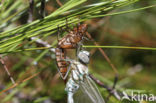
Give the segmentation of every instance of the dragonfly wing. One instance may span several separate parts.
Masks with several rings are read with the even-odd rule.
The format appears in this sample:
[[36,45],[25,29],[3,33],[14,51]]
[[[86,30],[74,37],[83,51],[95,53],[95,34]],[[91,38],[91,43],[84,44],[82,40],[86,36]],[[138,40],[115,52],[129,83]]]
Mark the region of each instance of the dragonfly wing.
[[92,79],[90,77],[86,76],[85,76],[83,81],[81,81],[79,82],[80,90],[79,95],[75,95],[76,98],[80,97],[82,97],[78,99],[80,100],[75,100],[75,103],[105,103],[105,102],[98,89],[96,85]]

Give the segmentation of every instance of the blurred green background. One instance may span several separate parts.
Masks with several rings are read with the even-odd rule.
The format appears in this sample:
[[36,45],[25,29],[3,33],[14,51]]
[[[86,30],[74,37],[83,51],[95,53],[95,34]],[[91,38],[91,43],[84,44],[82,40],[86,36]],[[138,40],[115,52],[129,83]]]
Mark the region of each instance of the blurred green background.
[[[55,62],[54,54],[50,52],[44,53],[46,51],[40,50],[35,50],[37,51],[32,51],[16,53],[10,53],[3,57],[3,59],[10,72],[12,76],[19,85],[15,88],[7,91],[0,94],[0,103],[51,103],[66,103],[67,93],[64,91],[65,85],[63,81],[59,76]],[[117,15],[98,18],[91,19],[84,22],[89,25],[88,31],[92,36],[100,45],[116,46],[128,46],[151,47],[156,47],[156,8],[151,8],[140,11]],[[156,71],[156,51],[148,50],[121,49],[103,49],[112,62],[116,67],[119,73],[119,79],[117,85],[117,90],[144,90],[148,93],[156,94],[156,77],[155,79]],[[102,55],[98,49],[92,48],[87,48],[85,49],[91,52],[90,64],[89,65],[90,73],[94,74],[95,76],[105,84],[112,86],[115,74],[109,64]],[[28,17],[28,12],[24,12],[13,22],[2,23],[1,26],[8,25],[1,29],[2,33],[3,32],[14,28],[20,25],[26,24]],[[112,10],[111,13],[139,8],[156,4],[155,0],[141,0],[136,3]],[[0,91],[6,89],[12,85],[8,75],[6,73],[2,64],[0,64]],[[46,4],[45,11],[46,9],[46,15],[48,15],[56,10],[60,7],[58,3],[54,0],[49,0]],[[22,6],[16,6],[17,8],[9,14],[14,13],[23,8],[29,5],[28,0],[22,0]],[[21,45],[23,47],[34,47],[39,46],[35,42],[27,45],[28,40],[24,40]],[[47,37],[42,40],[52,43],[56,38],[56,34]],[[89,0],[81,5],[82,6],[99,2],[102,2],[98,0]],[[35,7],[34,16],[35,20],[39,19],[39,8]],[[100,91],[105,99],[108,94],[108,92],[103,88],[99,87]],[[41,72],[36,76],[26,82],[22,81],[38,72]],[[111,97],[108,103],[115,103],[120,102],[113,97]],[[85,41],[83,45],[94,45],[93,41]],[[69,0],[60,0],[63,5]],[[39,61],[34,63],[33,61],[39,59]],[[39,57],[43,55],[42,59]],[[18,0],[11,2],[14,3]],[[0,0],[2,2],[4,0]]]

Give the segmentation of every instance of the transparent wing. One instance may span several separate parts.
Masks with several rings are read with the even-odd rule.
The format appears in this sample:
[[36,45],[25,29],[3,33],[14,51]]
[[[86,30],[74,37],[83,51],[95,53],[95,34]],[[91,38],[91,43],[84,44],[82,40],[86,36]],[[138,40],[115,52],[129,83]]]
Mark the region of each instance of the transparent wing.
[[74,103],[105,103],[103,98],[100,93],[96,85],[92,79],[88,76],[84,76],[84,80],[79,82],[79,86],[80,86],[79,90],[74,96]]

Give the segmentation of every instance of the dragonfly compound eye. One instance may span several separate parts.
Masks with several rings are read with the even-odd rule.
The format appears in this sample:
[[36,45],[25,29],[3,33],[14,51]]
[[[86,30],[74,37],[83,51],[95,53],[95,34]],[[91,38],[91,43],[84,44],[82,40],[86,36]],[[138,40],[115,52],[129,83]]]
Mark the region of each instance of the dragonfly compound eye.
[[87,51],[80,51],[78,55],[79,60],[85,64],[88,64],[89,63],[89,59],[90,53]]

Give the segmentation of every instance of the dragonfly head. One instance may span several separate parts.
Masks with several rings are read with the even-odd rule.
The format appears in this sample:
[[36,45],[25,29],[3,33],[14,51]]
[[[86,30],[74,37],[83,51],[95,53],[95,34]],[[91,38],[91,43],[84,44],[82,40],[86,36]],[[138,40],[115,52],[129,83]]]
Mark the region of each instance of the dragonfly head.
[[90,59],[90,53],[87,51],[81,51],[78,53],[78,57],[80,61],[81,62],[85,64],[88,64]]
[[87,24],[81,24],[78,29],[80,33],[81,32],[83,34],[85,34],[88,28]]

